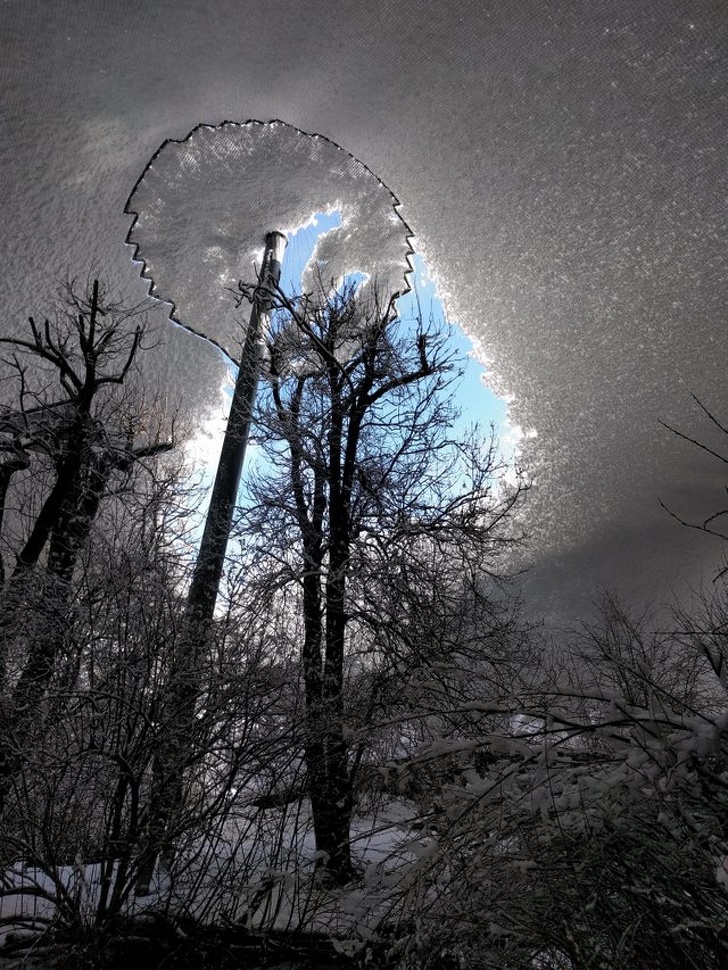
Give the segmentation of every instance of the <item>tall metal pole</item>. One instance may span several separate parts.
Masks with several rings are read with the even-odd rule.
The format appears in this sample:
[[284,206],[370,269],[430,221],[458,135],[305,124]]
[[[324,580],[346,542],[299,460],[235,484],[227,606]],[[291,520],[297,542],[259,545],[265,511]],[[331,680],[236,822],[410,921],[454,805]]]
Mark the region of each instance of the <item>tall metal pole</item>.
[[248,438],[260,370],[262,333],[272,306],[271,292],[280,280],[282,260],[288,238],[274,230],[266,235],[263,262],[258,286],[253,300],[249,322],[205,526],[188,596],[188,617],[194,627],[206,626],[212,619],[216,602]]
[[179,819],[184,807],[184,777],[194,736],[196,703],[200,692],[201,662],[209,637],[248,437],[260,369],[262,333],[272,303],[270,292],[279,281],[283,254],[287,241],[280,232],[266,234],[264,260],[254,298],[240,365],[204,531],[190,586],[184,625],[176,650],[165,699],[166,734],[161,740],[153,764],[147,843],[141,858],[136,888],[137,895],[147,895],[158,856],[169,867],[174,856]]

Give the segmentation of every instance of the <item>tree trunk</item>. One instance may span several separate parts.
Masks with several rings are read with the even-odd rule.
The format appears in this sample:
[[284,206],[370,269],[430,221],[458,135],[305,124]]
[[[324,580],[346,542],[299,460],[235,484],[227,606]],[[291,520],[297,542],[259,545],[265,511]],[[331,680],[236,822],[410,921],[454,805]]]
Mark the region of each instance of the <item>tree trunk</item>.
[[318,853],[317,867],[325,879],[336,885],[346,884],[353,876],[350,848],[350,825],[352,806],[346,746],[343,735],[341,682],[326,685],[329,639],[326,631],[327,656],[322,659],[322,643],[324,636],[321,608],[321,549],[311,549],[314,558],[319,557],[314,569],[310,560],[304,582],[304,629],[303,662],[306,709],[306,740],[304,752],[316,848]]
[[[324,765],[323,778],[314,778],[315,786],[311,790],[310,798],[317,852],[321,854],[317,863],[325,880],[335,885],[344,885],[353,879],[354,871],[351,858],[350,841],[351,801],[348,791],[342,790],[341,779],[347,777],[347,784],[342,788],[348,788],[348,773],[346,769],[346,760],[339,757],[343,745],[337,744],[330,736],[328,751],[326,743],[317,747],[322,750]],[[310,750],[307,760],[314,754]]]
[[151,788],[148,801],[148,815],[135,890],[138,897],[149,894],[158,858],[168,871],[174,859],[175,842],[185,809],[185,773],[197,748],[194,737],[196,723],[195,710],[201,687],[200,649],[206,642],[205,630],[209,632],[211,624],[188,614],[183,624],[164,698],[160,700],[158,749],[153,760]]
[[48,688],[55,669],[56,659],[71,630],[73,619],[73,576],[80,553],[87,541],[111,472],[111,465],[106,462],[99,462],[96,467],[80,468],[66,495],[51,532],[46,570],[51,587],[45,599],[48,609],[46,625],[39,636],[30,643],[28,656],[13,694],[13,708],[24,718],[34,720],[37,709]]

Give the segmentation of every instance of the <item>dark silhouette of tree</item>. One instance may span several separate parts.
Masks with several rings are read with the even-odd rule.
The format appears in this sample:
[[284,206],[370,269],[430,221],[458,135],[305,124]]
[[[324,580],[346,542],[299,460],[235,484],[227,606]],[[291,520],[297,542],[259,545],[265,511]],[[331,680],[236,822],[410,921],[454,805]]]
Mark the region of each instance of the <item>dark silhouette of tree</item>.
[[68,636],[73,617],[74,573],[102,501],[114,479],[117,489],[134,464],[169,449],[172,444],[140,434],[139,421],[124,387],[143,343],[145,328],[141,307],[127,307],[110,299],[96,279],[84,290],[69,282],[62,291],[54,313],[41,322],[30,316],[28,337],[1,337],[0,344],[9,351],[4,361],[15,375],[17,395],[13,405],[0,408],[1,451],[7,456],[0,467],[0,497],[4,514],[14,475],[26,473],[17,483],[19,511],[14,512],[21,541],[11,550],[15,564],[3,574],[0,661],[1,683],[6,680],[7,653],[17,630],[25,625],[29,608],[37,612],[30,636],[21,636],[23,652],[19,674],[9,684],[6,749],[21,755],[40,703],[53,677],[56,661]]
[[300,659],[305,697],[304,759],[320,868],[327,878],[341,885],[353,874],[349,835],[357,757],[352,749],[350,718],[346,697],[347,661],[356,656],[359,670],[372,672],[385,656],[403,691],[408,659],[414,668],[427,652],[421,611],[431,609],[430,638],[438,622],[458,624],[462,634],[467,589],[475,589],[495,572],[499,555],[514,539],[505,529],[523,486],[504,487],[493,448],[474,438],[461,441],[450,436],[454,412],[451,389],[458,370],[445,330],[419,320],[407,323],[397,315],[395,301],[361,300],[351,286],[339,291],[322,286],[318,295],[292,300],[277,292],[278,313],[267,341],[267,382],[261,395],[255,440],[265,451],[267,466],[251,479],[238,528],[247,553],[246,580],[255,589],[295,589],[303,627]]
[[[700,531],[723,540],[728,540],[728,530],[725,525],[728,520],[728,507],[720,508],[702,520],[688,519],[660,500],[662,507],[678,522],[686,527]],[[662,426],[680,439],[687,442],[694,447],[725,465],[728,464],[728,455],[721,450],[719,443],[709,444],[700,438],[687,434],[667,422],[661,421]],[[728,436],[728,428],[715,415],[697,396],[693,394],[693,399],[710,423],[709,429],[713,434],[717,430],[721,439]],[[728,573],[728,565],[719,571],[716,578],[720,579]]]

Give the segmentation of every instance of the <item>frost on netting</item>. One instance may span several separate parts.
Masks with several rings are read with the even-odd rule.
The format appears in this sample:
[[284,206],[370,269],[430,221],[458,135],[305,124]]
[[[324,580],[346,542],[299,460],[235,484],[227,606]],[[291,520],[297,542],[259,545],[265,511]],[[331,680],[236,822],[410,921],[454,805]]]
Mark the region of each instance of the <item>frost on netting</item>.
[[126,240],[135,247],[135,257],[143,264],[142,275],[151,281],[151,295],[172,304],[172,318],[186,328],[211,339],[236,357],[248,309],[236,309],[231,291],[241,279],[249,283],[255,279],[254,264],[260,266],[265,232],[276,230],[289,234],[310,223],[315,213],[339,210],[342,224],[320,236],[302,276],[303,287],[313,289],[317,267],[325,281],[341,282],[348,274],[362,273],[386,293],[404,291],[410,266],[410,230],[397,212],[398,200],[364,164],[323,136],[307,134],[281,121],[266,123],[250,121],[243,124],[227,122],[215,127],[200,125],[181,141],[166,141],[152,159],[131,194],[124,211],[136,217]]

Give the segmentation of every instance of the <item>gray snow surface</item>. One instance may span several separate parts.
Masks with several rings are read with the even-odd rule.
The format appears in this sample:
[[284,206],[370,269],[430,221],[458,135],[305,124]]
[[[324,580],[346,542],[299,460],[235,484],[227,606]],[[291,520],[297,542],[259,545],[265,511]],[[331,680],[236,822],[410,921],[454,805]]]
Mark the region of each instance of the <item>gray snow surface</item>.
[[[127,0],[84,3],[4,0],[0,10],[0,170],[3,327],[15,330],[63,276],[100,273],[135,300],[148,290],[125,240],[133,222],[124,205],[151,158],[166,139],[184,139],[195,126],[274,119],[328,138],[362,163],[402,202],[401,213],[440,288],[448,314],[475,342],[495,387],[511,396],[510,423],[536,435],[523,441],[523,462],[536,481],[525,513],[532,543],[531,593],[552,617],[570,617],[588,603],[596,584],[611,585],[637,599],[661,599],[713,574],[723,545],[679,526],[660,506],[659,499],[699,522],[725,502],[723,466],[665,431],[661,419],[723,448],[725,439],[693,405],[692,392],[728,422],[728,211],[728,17],[724,0],[614,0],[602,4],[555,0],[451,0],[391,0],[256,4],[248,0]],[[215,349],[179,327],[166,326],[144,366],[151,389],[173,402],[178,396],[199,423],[219,412],[226,366]],[[187,240],[174,239],[186,261],[216,239]],[[195,313],[195,327],[206,331],[218,323]],[[165,198],[170,182],[161,178],[155,195]],[[308,193],[295,178],[286,184],[300,195]]]

